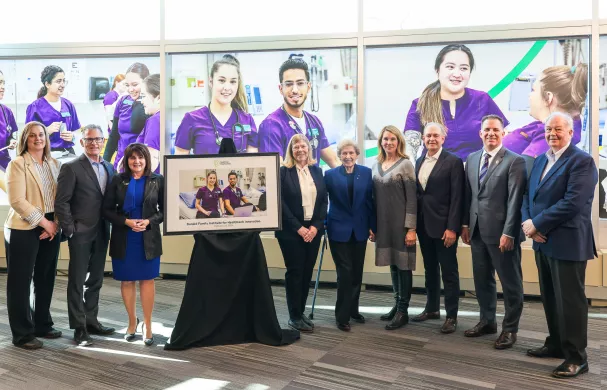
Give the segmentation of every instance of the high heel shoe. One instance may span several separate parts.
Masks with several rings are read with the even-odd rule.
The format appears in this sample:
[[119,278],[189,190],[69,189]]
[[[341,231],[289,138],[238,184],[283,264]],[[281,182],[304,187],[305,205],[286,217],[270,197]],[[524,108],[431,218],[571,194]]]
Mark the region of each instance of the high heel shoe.
[[138,317],[135,319],[137,320],[135,330],[133,333],[125,333],[124,338],[127,342],[131,342],[135,340],[135,338],[140,321]]
[[[151,338],[144,338],[144,344],[147,346],[152,346],[154,343],[154,337],[153,334]],[[145,322],[142,326],[142,335],[144,332],[143,330],[145,326]]]

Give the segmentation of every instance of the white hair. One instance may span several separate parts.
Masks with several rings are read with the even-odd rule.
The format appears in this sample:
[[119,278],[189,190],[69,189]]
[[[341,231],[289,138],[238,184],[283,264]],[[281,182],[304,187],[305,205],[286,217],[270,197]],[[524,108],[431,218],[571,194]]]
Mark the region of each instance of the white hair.
[[344,139],[338,143],[337,148],[337,155],[340,156],[343,149],[347,147],[353,147],[357,155],[360,155],[360,149],[356,143],[353,140],[349,139]]
[[426,129],[428,129],[432,127],[436,127],[440,130],[442,135],[446,137],[447,133],[445,126],[439,123],[435,122],[428,122],[424,127],[422,134],[425,134]]
[[558,117],[565,119],[566,122],[569,130],[572,130],[574,125],[573,126],[573,121],[572,117],[568,114],[563,112],[555,111],[548,116],[543,124],[547,125],[553,118]]

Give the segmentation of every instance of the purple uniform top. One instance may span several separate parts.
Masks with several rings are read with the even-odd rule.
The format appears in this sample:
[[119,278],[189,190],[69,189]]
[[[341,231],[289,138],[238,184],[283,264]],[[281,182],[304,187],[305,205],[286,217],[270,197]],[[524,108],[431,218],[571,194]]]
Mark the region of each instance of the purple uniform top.
[[295,122],[281,106],[265,118],[260,125],[259,134],[260,141],[259,152],[277,152],[284,158],[288,144],[293,135],[304,132],[313,147],[313,158],[319,163],[322,150],[330,146],[322,124],[316,116],[304,111],[306,129],[299,129]]
[[258,147],[258,135],[256,126],[253,117],[249,114],[237,109],[233,109],[232,114],[226,123],[223,126],[210,111],[207,106],[185,114],[183,119],[176,132],[175,146],[187,150],[193,150],[195,154],[216,154],[220,151],[216,141],[216,136],[213,124],[214,123],[220,138],[232,138],[232,126],[239,121],[243,128],[236,127],[234,134],[234,141],[236,148],[240,151],[246,150],[246,146]]
[[[55,122],[64,122],[67,131],[75,131],[79,130],[81,126],[77,116],[76,110],[73,104],[68,100],[62,97],[60,98],[61,102],[61,108],[60,112],[54,109],[43,96],[34,101],[27,107],[26,114],[26,123],[33,121],[37,121],[43,123],[46,127]],[[66,141],[60,138],[60,132],[56,132],[50,135],[51,147],[52,150],[67,148],[73,147],[74,143]]]
[[[13,134],[18,130],[16,122],[12,110],[6,106],[0,103],[0,148],[2,148],[9,145]],[[0,152],[0,170],[5,171],[10,161],[9,151],[6,149]]]
[[[119,96],[118,92],[114,90],[112,90],[106,94],[103,100],[103,103],[104,107],[109,106],[113,104],[118,100]],[[108,135],[111,131],[111,127],[108,126]]]
[[241,189],[237,187],[236,186],[234,190],[229,186],[227,186],[223,191],[223,197],[224,201],[229,200],[232,208],[239,207],[241,203],[241,199],[243,196]]
[[[548,151],[549,147],[545,138],[545,126],[543,122],[539,121],[535,121],[506,135],[503,140],[503,145],[510,150],[516,153],[530,156],[535,158]],[[571,143],[575,145],[580,142],[581,138],[582,123],[579,117],[574,120],[574,130]]]
[[[136,141],[156,150],[160,150],[160,111],[159,111],[146,120],[145,126],[144,128],[137,138]],[[160,165],[153,171],[156,173],[160,173]]]
[[[450,103],[447,99],[442,101],[443,107],[442,111],[448,133],[443,146],[447,150],[455,154],[464,161],[469,154],[482,148],[483,144],[482,140],[479,135],[481,128],[481,119],[486,115],[492,114],[500,116],[504,121],[504,128],[510,123],[494,101],[486,92],[465,88],[465,92],[463,96],[456,100],[455,116],[451,117],[450,107]],[[404,130],[413,130],[421,132],[423,128],[417,106],[419,98],[412,101],[411,107],[408,113]]]
[[212,191],[206,186],[199,189],[196,195],[196,199],[201,199],[200,206],[207,211],[219,211],[219,200],[223,195],[221,189],[216,185]]
[[124,153],[127,146],[135,141],[139,134],[131,132],[131,123],[132,107],[135,102],[130,95],[125,95],[118,100],[115,108],[114,117],[118,119],[118,130],[120,137],[114,163],[114,167],[118,170],[118,164]]

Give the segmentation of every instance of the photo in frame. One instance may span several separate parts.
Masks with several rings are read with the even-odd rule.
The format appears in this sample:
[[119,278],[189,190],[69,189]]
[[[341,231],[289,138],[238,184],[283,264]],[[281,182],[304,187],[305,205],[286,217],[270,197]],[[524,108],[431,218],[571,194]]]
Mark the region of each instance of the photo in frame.
[[225,232],[266,231],[281,230],[281,208],[279,174],[280,157],[278,153],[259,153],[255,154],[187,155],[167,155],[164,160],[165,192],[164,235],[183,235],[201,232],[217,233]]

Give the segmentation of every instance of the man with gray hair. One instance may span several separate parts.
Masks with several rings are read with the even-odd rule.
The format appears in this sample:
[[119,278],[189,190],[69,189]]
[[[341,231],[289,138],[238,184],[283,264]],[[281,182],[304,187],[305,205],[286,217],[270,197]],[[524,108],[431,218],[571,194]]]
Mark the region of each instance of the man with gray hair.
[[80,346],[87,346],[93,343],[88,333],[106,335],[112,334],[116,329],[103,326],[97,319],[99,294],[103,282],[105,262],[110,234],[110,223],[101,218],[101,212],[104,192],[114,173],[114,167],[100,156],[104,141],[103,131],[96,125],[87,125],[82,130],[82,138],[80,142],[85,151],[80,157],[62,165],[58,178],[55,211],[64,235],[68,237],[70,259],[68,273],[67,299],[70,328],[75,329],[74,336],[75,343]]
[[441,333],[452,333],[456,331],[459,296],[460,292],[457,253],[458,237],[461,231],[464,179],[464,171],[463,162],[455,155],[442,148],[447,134],[443,125],[436,123],[429,123],[424,127],[423,138],[425,150],[416,163],[417,198],[418,204],[417,231],[425,269],[425,284],[427,292],[427,302],[423,312],[411,320],[418,322],[440,318],[441,269],[445,293],[446,320],[441,328]]
[[523,230],[526,236],[532,238],[539,278],[541,295],[549,332],[543,346],[526,351],[528,355],[541,358],[548,357],[566,359],[552,373],[554,377],[565,378],[575,377],[589,370],[586,351],[587,342],[588,306],[584,288],[587,261],[597,256],[591,218],[592,204],[598,177],[597,168],[592,157],[571,143],[573,132],[573,120],[568,114],[554,112],[545,121],[545,137],[550,149],[535,160],[530,176],[528,189],[523,200],[522,210]]

